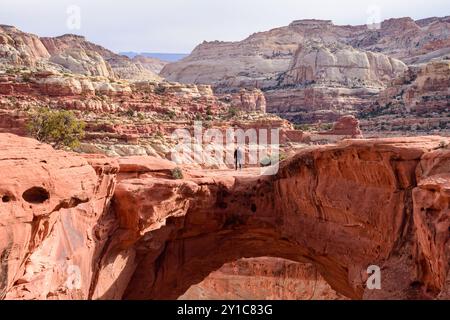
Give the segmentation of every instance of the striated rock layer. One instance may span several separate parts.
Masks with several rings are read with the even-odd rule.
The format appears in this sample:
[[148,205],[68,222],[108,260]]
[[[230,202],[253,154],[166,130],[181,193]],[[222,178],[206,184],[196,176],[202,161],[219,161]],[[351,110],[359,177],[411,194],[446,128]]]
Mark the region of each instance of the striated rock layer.
[[276,258],[254,258],[252,259],[244,259],[224,265],[221,269],[210,274],[202,283],[193,286],[184,294],[178,299],[183,300],[200,300],[204,299],[215,300],[221,300],[225,299],[238,300],[341,300],[346,298],[335,292],[323,279],[315,267],[310,264],[303,264]]
[[[160,74],[168,80],[189,83],[210,83],[219,91],[238,91],[242,88],[259,88],[265,92],[267,101],[267,111],[297,123],[314,123],[318,121],[334,122],[343,114],[356,114],[372,106],[378,95],[386,89],[389,91],[391,81],[400,77],[408,70],[408,66],[430,62],[434,59],[443,59],[450,54],[449,17],[435,18],[414,21],[410,18],[389,19],[378,25],[370,26],[338,26],[327,20],[298,20],[287,26],[253,34],[244,40],[236,42],[205,42],[196,47],[190,56],[180,61],[166,65]],[[433,98],[433,90],[428,91],[427,87],[419,84],[419,88],[424,88],[423,92],[417,97],[413,91],[408,91],[406,100],[420,108],[439,107],[444,100],[435,102]],[[389,103],[395,102],[395,98],[390,97]],[[422,82],[431,83],[423,77]],[[437,75],[442,72],[436,69]]]
[[[152,61],[147,60],[144,64],[137,60],[131,60],[127,57],[116,54],[109,50],[86,40],[83,36],[68,34],[58,37],[51,38],[47,37],[40,38],[35,35],[23,32],[14,27],[10,26],[0,25],[0,68],[30,67],[36,70],[50,70],[66,72],[90,76],[99,76],[117,79],[125,79],[137,81],[147,80],[158,81],[163,80],[153,71]],[[160,63],[155,61],[155,64],[160,65]]]
[[[0,134],[0,167],[6,178],[0,182],[2,216],[0,220],[4,235],[0,246],[2,267],[1,280],[3,297],[13,298],[166,299],[176,299],[225,264],[244,258],[261,257],[275,257],[313,265],[327,283],[338,293],[352,299],[417,299],[448,298],[449,256],[449,237],[448,186],[450,167],[448,141],[441,137],[425,137],[370,140],[348,140],[334,146],[305,149],[282,164],[275,176],[259,176],[258,170],[247,170],[239,174],[226,170],[196,170],[184,168],[184,179],[174,180],[171,174],[173,163],[149,158],[129,158],[120,160],[118,166],[105,158],[84,159],[78,156],[54,151],[31,140]],[[381,290],[371,290],[366,287],[367,267],[375,264],[381,268]],[[63,275],[68,263],[78,267],[82,276],[82,287],[67,285],[67,274]],[[28,166],[26,170],[10,170],[11,166],[19,168]],[[114,179],[118,180],[116,188],[112,190]],[[107,205],[113,191],[113,201]]]
[[[113,160],[105,158],[84,158],[53,150],[50,146],[39,144],[35,140],[23,138],[8,134],[0,134],[0,174],[2,178],[0,182],[0,249],[1,255],[0,297],[10,299],[87,299],[89,295],[89,288],[103,244],[107,239],[109,204],[114,190],[118,166]],[[69,283],[72,273],[81,275],[75,283]]]
[[[388,57],[412,63],[426,62],[433,58],[440,57],[450,53],[448,28],[449,24],[449,17],[415,21],[410,18],[390,19],[382,22],[378,29],[367,25],[355,26],[342,26],[334,25],[331,21],[313,20],[303,20],[295,21],[288,26],[278,28],[263,32],[256,33],[241,41],[235,42],[223,42],[219,41],[205,42],[196,47],[191,55],[181,61],[169,64],[162,70],[161,75],[172,81],[191,83],[205,83],[214,84],[218,87],[228,88],[246,86],[267,88],[279,85],[279,76],[288,71],[298,49],[309,42],[319,40],[326,44],[338,43],[342,47],[343,45],[352,47],[340,52],[339,56],[346,51],[360,57],[364,55],[363,51],[373,51],[372,57],[377,57],[383,66],[389,66]],[[324,47],[322,57],[331,56],[328,49]],[[359,62],[354,60],[355,66]],[[367,65],[365,61],[359,61]]]

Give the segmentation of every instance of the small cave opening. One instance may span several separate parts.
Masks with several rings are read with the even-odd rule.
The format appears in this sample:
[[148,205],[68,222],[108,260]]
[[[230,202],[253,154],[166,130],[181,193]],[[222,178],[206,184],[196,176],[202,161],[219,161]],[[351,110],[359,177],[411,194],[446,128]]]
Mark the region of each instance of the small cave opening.
[[49,192],[45,189],[41,187],[34,187],[27,190],[23,193],[22,198],[27,202],[33,204],[41,204],[49,200],[50,196]]
[[12,200],[11,196],[7,195],[3,195],[5,196],[2,196],[2,201],[3,203],[7,203],[11,201]]

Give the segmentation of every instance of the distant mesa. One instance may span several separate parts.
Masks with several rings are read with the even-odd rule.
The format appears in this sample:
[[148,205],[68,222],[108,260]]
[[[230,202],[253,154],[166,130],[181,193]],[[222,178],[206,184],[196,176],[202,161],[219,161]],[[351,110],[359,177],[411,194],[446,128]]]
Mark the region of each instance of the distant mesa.
[[126,56],[132,59],[137,56],[143,56],[149,58],[155,58],[164,61],[171,62],[175,62],[181,60],[189,55],[190,54],[180,53],[149,53],[145,52],[141,53],[135,52],[121,52],[118,54]]
[[289,25],[290,27],[297,26],[332,26],[333,24],[334,23],[330,20],[326,20],[310,19],[303,19],[301,20],[295,20]]

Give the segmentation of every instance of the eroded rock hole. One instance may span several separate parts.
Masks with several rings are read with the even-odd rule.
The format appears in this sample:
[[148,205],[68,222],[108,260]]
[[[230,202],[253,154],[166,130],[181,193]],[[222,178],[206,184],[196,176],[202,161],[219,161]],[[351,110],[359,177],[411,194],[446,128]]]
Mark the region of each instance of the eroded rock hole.
[[45,189],[41,187],[34,187],[27,190],[23,193],[22,197],[26,202],[34,204],[41,204],[48,200],[50,197],[49,192]]
[[251,210],[254,214],[255,212],[256,214],[257,208],[256,204],[252,204],[251,206]]
[[3,203],[7,203],[11,201],[12,200],[10,196],[9,195],[5,195],[2,197],[2,201]]

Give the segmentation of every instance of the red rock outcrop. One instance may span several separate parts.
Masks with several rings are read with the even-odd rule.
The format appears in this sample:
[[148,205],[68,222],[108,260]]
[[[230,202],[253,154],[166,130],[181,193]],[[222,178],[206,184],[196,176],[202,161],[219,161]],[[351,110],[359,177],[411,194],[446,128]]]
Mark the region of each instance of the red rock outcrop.
[[[100,254],[102,246],[106,240],[109,227],[107,221],[109,202],[113,193],[118,165],[111,159],[94,157],[87,159],[62,152],[56,152],[49,146],[41,144],[34,140],[23,138],[8,134],[0,134],[0,170],[2,178],[0,182],[0,249],[1,255],[0,297],[10,299],[88,299],[93,274],[96,268],[95,262]],[[77,277],[71,287],[67,282],[71,276]]]
[[417,169],[418,187],[414,189],[413,193],[414,201],[414,224],[417,230],[417,235],[423,274],[423,285],[428,292],[433,295],[437,294],[442,291],[442,288],[447,288],[447,291],[442,292],[441,298],[448,297],[448,293],[450,262],[450,243],[449,239],[450,225],[450,213],[449,209],[450,193],[450,185],[449,181],[450,175],[450,152],[447,150],[438,150],[427,154],[423,157]]
[[[350,141],[337,146],[304,151],[283,165],[277,176],[264,179],[260,177],[236,177],[210,172],[207,177],[175,181],[163,181],[147,175],[139,179],[123,180],[116,191],[116,211],[121,220],[120,239],[108,249],[99,276],[100,289],[92,298],[160,299],[175,298],[223,264],[243,257],[274,256],[301,262],[312,262],[332,288],[348,297],[357,299],[376,297],[406,299],[435,297],[446,290],[446,285],[441,283],[431,295],[425,288],[426,278],[435,281],[440,277],[422,270],[421,256],[412,248],[418,236],[414,229],[412,189],[416,186],[415,171],[422,157],[440,144],[442,138],[404,139]],[[365,287],[369,265],[380,265],[383,276],[382,289],[375,295]],[[119,281],[109,284],[118,274],[113,270],[120,270]],[[160,191],[157,198],[152,198],[156,190]],[[448,240],[447,233],[442,240],[445,244]]]
[[334,291],[323,279],[315,267],[310,264],[303,264],[276,258],[254,258],[252,259],[244,259],[224,265],[221,269],[210,274],[202,283],[193,286],[184,294],[178,299],[183,300],[270,300],[341,300],[346,298]]
[[[250,170],[236,176],[234,171],[208,171],[185,168],[185,179],[174,180],[170,174],[174,164],[148,159],[130,158],[121,160],[119,167],[109,159],[90,156],[87,160],[75,155],[55,151],[32,140],[1,134],[0,139],[1,149],[0,166],[3,178],[0,185],[2,213],[1,226],[3,230],[0,245],[2,295],[8,298],[153,299],[174,299],[227,263],[250,257],[278,257],[296,262],[312,264],[333,289],[349,298],[423,299],[436,298],[448,299],[449,244],[448,175],[450,171],[448,151],[445,147],[449,141],[441,137],[428,137],[370,140],[349,140],[334,146],[305,149],[282,164],[276,176],[261,177]],[[382,287],[379,291],[366,288],[367,267],[376,264],[381,270]],[[81,275],[81,288],[67,284],[67,266],[77,266]],[[107,206],[112,194],[115,177],[119,169],[119,179],[111,206]],[[10,170],[11,166],[24,170]]]
[[332,135],[339,135],[346,136],[352,138],[361,138],[362,136],[362,131],[360,130],[359,121],[353,116],[343,116],[335,123],[331,131],[325,133],[323,134]]
[[223,101],[227,101],[225,102],[231,103],[231,107],[235,108],[240,111],[249,112],[255,112],[266,113],[266,99],[264,94],[261,90],[257,89],[251,89],[249,90],[245,89],[241,89],[239,92],[231,94],[223,95],[219,95],[219,98]]

